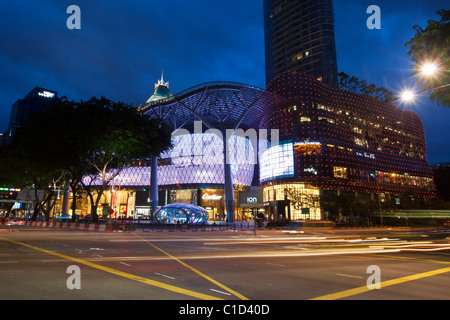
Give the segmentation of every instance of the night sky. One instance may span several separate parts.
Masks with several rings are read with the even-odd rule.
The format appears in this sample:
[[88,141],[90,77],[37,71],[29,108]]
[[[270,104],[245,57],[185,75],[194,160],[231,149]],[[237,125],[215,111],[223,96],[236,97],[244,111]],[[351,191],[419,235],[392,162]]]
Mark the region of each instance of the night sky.
[[[157,0],[134,1],[116,0],[70,0],[18,0],[0,2],[0,133],[7,130],[11,105],[37,86],[57,91],[59,96],[66,96],[71,100],[86,100],[93,96],[101,96],[135,105],[144,104],[153,92],[155,83],[164,69],[164,80],[170,81],[170,89],[173,94],[205,82],[223,80],[243,83],[265,88],[263,11],[262,0]],[[337,58],[339,70],[397,93],[405,86],[415,88],[415,81],[412,77],[411,62],[404,44],[414,36],[413,25],[426,26],[429,19],[438,20],[437,10],[448,9],[448,0],[410,0],[400,1],[378,0],[335,0]],[[431,164],[438,162],[450,162],[450,143],[448,127],[450,123],[450,109],[435,105],[425,95],[414,105],[398,105],[417,112],[424,123],[428,149],[428,159]],[[66,25],[68,6],[75,4],[81,8],[81,30],[69,30]],[[381,30],[369,30],[365,25],[370,15],[365,12],[373,3],[381,8]]]

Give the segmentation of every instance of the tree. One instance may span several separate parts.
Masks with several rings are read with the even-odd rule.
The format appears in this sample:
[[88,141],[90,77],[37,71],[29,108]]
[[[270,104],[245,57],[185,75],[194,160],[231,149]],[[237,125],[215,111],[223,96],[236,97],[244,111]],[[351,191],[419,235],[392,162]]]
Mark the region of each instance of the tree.
[[171,130],[158,119],[151,119],[139,113],[137,109],[123,103],[113,102],[104,98],[93,98],[87,101],[73,102],[64,98],[56,99],[54,105],[30,116],[13,137],[11,145],[2,147],[0,162],[0,181],[14,181],[24,187],[33,187],[37,196],[39,190],[45,190],[45,198],[37,200],[33,220],[39,212],[44,212],[47,217],[54,203],[52,199],[56,184],[63,186],[69,183],[73,195],[72,204],[72,220],[75,221],[76,199],[83,188],[89,193],[94,188],[86,185],[85,178],[90,175],[96,175],[101,181],[96,199],[90,194],[94,218],[96,218],[96,206],[101,195],[111,181],[110,176],[114,175],[137,159],[146,159],[160,154],[171,146]]
[[348,84],[349,79],[349,75],[348,75],[343,72],[341,72],[338,74],[339,88],[343,89],[348,90],[348,88],[349,82]]
[[44,213],[47,220],[55,203],[54,194],[56,184],[62,185],[65,180],[65,171],[58,161],[58,128],[64,127],[64,113],[60,108],[55,113],[52,108],[38,113],[32,113],[29,117],[22,125],[14,136],[10,145],[6,146],[2,146],[0,165],[1,171],[0,175],[2,180],[25,190],[25,188],[34,190],[35,205],[32,218],[34,221],[40,212]]
[[418,76],[417,83],[422,89],[422,91],[430,93],[430,100],[440,105],[446,106],[450,106],[450,71],[450,34],[450,10],[441,9],[436,13],[441,17],[440,21],[429,20],[427,27],[423,29],[417,25],[413,27],[416,32],[415,36],[404,45],[409,47],[408,55],[413,63],[414,75],[420,75],[424,64],[429,63],[437,65],[439,68],[436,75],[430,77]]
[[82,135],[89,140],[84,151],[84,158],[87,165],[90,169],[85,178],[81,182],[91,201],[91,211],[94,221],[98,221],[97,209],[100,199],[103,193],[122,170],[136,161],[148,159],[161,153],[171,147],[171,129],[158,119],[153,119],[141,114],[134,108],[126,104],[113,102],[104,98],[99,99],[93,98],[88,101],[79,103],[76,112],[78,119],[83,119],[83,124],[86,129]]
[[435,168],[433,170],[435,180],[436,188],[436,196],[442,200],[445,201],[450,201],[450,163],[446,163],[448,164],[440,164]]
[[395,100],[395,95],[387,89],[383,87],[378,87],[374,84],[369,84],[364,80],[360,80],[354,76],[351,77],[343,72],[338,73],[339,79],[339,88],[374,98],[380,101],[392,104]]

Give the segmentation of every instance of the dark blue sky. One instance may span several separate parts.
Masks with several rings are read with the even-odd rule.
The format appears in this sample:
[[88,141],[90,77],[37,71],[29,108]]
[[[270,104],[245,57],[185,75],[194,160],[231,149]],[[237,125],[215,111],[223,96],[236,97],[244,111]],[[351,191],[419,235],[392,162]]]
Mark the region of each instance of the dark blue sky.
[[[101,96],[137,105],[144,103],[153,92],[154,84],[164,68],[164,76],[173,94],[201,83],[222,80],[246,83],[263,88],[265,84],[263,16],[262,0],[190,0],[139,1],[111,0],[94,1],[90,0],[19,0],[1,2],[0,11],[0,132],[6,132],[11,105],[37,86],[57,91],[72,100],[88,99],[93,96]],[[339,70],[396,92],[406,85],[414,86],[405,43],[414,36],[413,25],[427,26],[427,19],[438,19],[436,13],[440,8],[448,9],[448,0],[407,0],[403,1],[375,0],[335,0],[337,57]],[[428,148],[429,163],[450,162],[450,143],[448,129],[450,122],[450,108],[438,107],[423,97],[416,105],[400,107],[411,109],[419,114],[424,124]],[[81,30],[70,30],[66,27],[67,7],[74,4],[81,8]],[[369,15],[365,11],[372,3],[381,7],[381,30],[370,30],[365,26]]]

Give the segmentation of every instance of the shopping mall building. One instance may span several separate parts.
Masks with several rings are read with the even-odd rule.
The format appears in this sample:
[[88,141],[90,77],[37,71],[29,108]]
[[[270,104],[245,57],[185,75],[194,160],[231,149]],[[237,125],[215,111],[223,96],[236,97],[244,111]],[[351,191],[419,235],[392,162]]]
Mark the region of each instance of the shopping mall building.
[[163,80],[157,82],[154,93],[140,111],[152,117],[160,117],[173,128],[173,148],[154,159],[137,162],[135,166],[124,169],[114,180],[110,192],[105,194],[99,213],[112,206],[118,216],[148,217],[159,207],[174,203],[188,203],[204,208],[209,213],[209,221],[249,221],[254,214],[263,213],[270,221],[282,218],[320,220],[327,217],[322,200],[325,194],[339,195],[344,192],[353,194],[361,200],[383,200],[396,197],[406,191],[412,191],[416,197],[430,197],[434,195],[434,184],[432,170],[427,162],[425,138],[422,122],[416,114],[366,96],[331,87],[307,75],[296,72],[286,72],[275,77],[265,90],[247,85],[229,82],[214,82],[203,84],[173,95]]

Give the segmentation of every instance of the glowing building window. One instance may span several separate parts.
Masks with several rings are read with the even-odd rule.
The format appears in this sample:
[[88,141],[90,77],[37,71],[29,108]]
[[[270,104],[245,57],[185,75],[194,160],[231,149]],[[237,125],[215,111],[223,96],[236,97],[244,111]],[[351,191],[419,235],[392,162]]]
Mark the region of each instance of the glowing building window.
[[294,151],[296,155],[300,156],[319,155],[321,152],[322,146],[320,142],[297,142],[295,143],[294,144]]
[[261,182],[281,177],[290,177],[294,176],[294,162],[293,143],[288,143],[286,144],[278,145],[270,148],[263,152],[260,158],[260,180]]
[[293,60],[294,62],[303,58],[303,54],[301,53],[296,55],[292,58],[292,62]]
[[347,177],[347,168],[343,167],[334,167],[333,170],[335,179],[336,178],[342,178],[346,179]]
[[321,220],[320,199],[320,191],[318,187],[314,187],[308,184],[300,183],[290,183],[288,184],[281,184],[272,186],[268,186],[263,189],[263,201],[265,202],[288,199],[290,208],[291,219],[296,220],[306,219],[311,220]]
[[303,117],[303,115],[300,119],[301,122],[309,122],[312,120],[308,117]]

